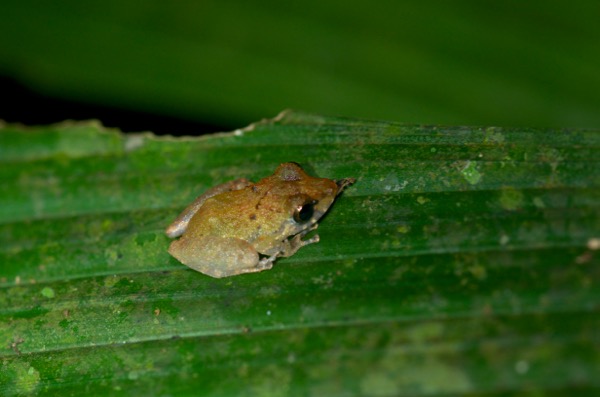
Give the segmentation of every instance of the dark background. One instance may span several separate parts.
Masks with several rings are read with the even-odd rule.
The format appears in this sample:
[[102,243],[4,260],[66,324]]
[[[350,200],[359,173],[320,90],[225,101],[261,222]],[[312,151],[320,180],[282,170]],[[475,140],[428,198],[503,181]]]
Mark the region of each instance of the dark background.
[[177,131],[176,135],[200,135],[220,131],[225,131],[236,128],[235,126],[207,124],[200,121],[187,120],[160,114],[90,103],[90,102],[65,99],[39,93],[32,89],[9,77],[0,76],[0,92],[7,99],[0,110],[0,118],[9,123],[20,123],[28,125],[40,125],[51,124],[67,120],[83,120],[98,119],[107,127],[118,128],[124,131],[151,131],[158,135],[167,134],[173,135],[173,131]]
[[280,2],[268,0],[255,1],[141,2],[111,0],[44,2],[29,0],[5,0],[0,3],[0,92],[3,100],[0,119],[27,124],[47,124],[69,119],[99,119],[106,125],[128,131],[153,131],[160,134],[191,135],[235,129],[290,108],[321,114],[428,124],[598,128],[600,124],[600,23],[600,3],[596,1],[547,2],[543,0],[488,2],[474,0],[401,2],[393,1],[357,2],[328,1]]

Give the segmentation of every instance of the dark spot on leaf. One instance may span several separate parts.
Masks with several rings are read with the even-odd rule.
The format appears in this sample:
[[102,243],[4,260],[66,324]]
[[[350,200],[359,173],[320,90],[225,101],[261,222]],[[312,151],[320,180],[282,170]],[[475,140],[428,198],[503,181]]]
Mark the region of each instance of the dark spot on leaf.
[[11,316],[14,318],[29,319],[34,318],[38,316],[43,315],[49,312],[49,310],[48,309],[44,309],[40,306],[37,306],[37,307],[27,310],[18,311]]

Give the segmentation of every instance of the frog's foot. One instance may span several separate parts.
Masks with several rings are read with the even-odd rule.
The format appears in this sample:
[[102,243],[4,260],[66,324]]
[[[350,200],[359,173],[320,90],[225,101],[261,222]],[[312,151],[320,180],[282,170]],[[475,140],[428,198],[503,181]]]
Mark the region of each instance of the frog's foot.
[[299,249],[304,246],[314,243],[316,243],[320,241],[320,239],[319,235],[314,235],[314,236],[306,240],[302,240],[302,236],[296,236],[292,239],[291,244],[291,245],[294,250],[293,254],[294,253]]
[[276,258],[276,256],[271,256],[271,257],[260,260],[256,266],[257,267],[243,269],[238,273],[240,274],[245,273],[243,274],[260,272],[264,270],[268,270],[271,269]]
[[318,228],[318,224],[316,222],[314,225],[303,231],[294,236],[286,242],[284,249],[280,252],[280,256],[287,257],[291,256],[297,252],[301,248],[312,243],[316,243],[320,241],[319,235],[315,235],[307,240],[303,240],[303,237],[310,232]]
[[[299,239],[300,239],[312,231],[316,230],[319,226],[319,225],[317,222],[310,227],[302,231],[293,238],[294,239],[298,238]],[[309,241],[313,239],[315,237],[317,237],[317,241],[314,242],[318,242],[318,235],[317,235],[312,238],[308,240],[306,240],[304,241]]]
[[278,257],[287,257],[291,256],[298,251],[302,247],[314,243],[319,242],[319,236],[316,235],[307,240],[302,240],[303,237],[310,232],[318,228],[318,224],[315,223],[313,226],[299,233],[284,243],[284,248],[268,257],[262,258],[254,268],[243,271],[248,273],[271,269],[273,264]]
[[256,266],[256,271],[260,271],[270,269],[272,268],[273,264],[277,258],[277,257],[281,255],[281,251],[276,253],[268,257],[264,258],[261,259]]

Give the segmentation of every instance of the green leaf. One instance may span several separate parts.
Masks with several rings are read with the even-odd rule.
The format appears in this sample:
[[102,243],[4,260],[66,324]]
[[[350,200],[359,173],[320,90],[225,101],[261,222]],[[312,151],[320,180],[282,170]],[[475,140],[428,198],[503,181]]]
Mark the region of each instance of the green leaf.
[[[587,130],[548,130],[422,126],[325,117],[289,112],[239,131],[198,139],[157,138],[151,135],[124,135],[91,122],[31,128],[5,124],[0,133],[0,395],[327,395],[487,395],[504,394],[592,395],[600,391],[600,264],[597,256],[600,243],[600,132]],[[164,228],[198,193],[215,184],[243,176],[257,181],[285,161],[299,161],[310,173],[329,178],[355,177],[358,181],[341,195],[319,227],[320,243],[305,247],[292,257],[279,259],[272,270],[217,280],[188,269],[169,256]]]

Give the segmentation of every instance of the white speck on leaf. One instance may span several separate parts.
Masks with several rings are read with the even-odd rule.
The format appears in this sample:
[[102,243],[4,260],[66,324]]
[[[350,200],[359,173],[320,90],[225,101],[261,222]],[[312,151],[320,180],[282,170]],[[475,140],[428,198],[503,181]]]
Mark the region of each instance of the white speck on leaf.
[[529,369],[529,364],[528,362],[524,360],[519,360],[515,365],[515,370],[517,373],[522,375],[523,374],[527,373]]
[[592,250],[596,250],[600,249],[600,238],[591,238],[587,241],[587,245],[588,249]]
[[480,182],[482,177],[481,173],[478,171],[476,162],[467,161],[466,165],[461,171],[461,173],[465,179],[469,184],[474,185]]

